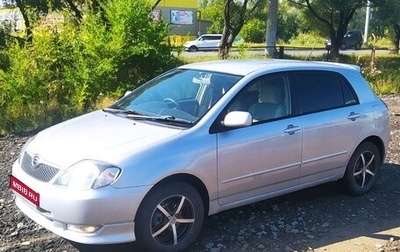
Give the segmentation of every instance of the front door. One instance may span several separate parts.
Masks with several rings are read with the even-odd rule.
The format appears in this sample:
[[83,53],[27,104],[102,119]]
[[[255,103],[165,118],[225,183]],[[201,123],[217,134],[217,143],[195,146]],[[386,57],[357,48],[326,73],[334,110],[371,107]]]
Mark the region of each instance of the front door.
[[[219,197],[219,202],[222,208],[241,205],[289,191],[298,185],[300,170],[302,139],[301,118],[292,116],[289,84],[285,76],[267,75],[253,81],[240,92],[228,108],[227,112],[235,110],[252,112],[253,124],[248,127],[233,129],[218,133],[217,142]],[[250,102],[246,97],[253,97]],[[255,100],[253,94],[257,93]]]

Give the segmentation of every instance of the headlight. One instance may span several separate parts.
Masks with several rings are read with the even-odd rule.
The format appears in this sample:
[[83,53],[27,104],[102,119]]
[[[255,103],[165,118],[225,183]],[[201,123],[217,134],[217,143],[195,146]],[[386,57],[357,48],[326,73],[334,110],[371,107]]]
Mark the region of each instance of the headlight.
[[83,160],[73,165],[67,169],[61,174],[59,175],[54,184],[76,190],[84,190],[95,189],[107,186],[114,182],[118,177],[121,171],[121,169],[110,164],[98,161],[92,160]]

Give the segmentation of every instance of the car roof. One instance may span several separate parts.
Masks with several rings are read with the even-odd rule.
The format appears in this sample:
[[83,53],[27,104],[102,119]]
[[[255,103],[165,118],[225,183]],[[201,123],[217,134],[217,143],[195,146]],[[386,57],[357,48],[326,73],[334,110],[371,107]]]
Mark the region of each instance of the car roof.
[[337,71],[346,69],[360,72],[360,66],[339,63],[316,61],[285,60],[279,59],[247,59],[245,60],[222,60],[201,62],[184,65],[178,68],[189,69],[193,69],[205,71],[217,72],[238,75],[244,76],[254,72],[268,70],[274,71],[297,70],[311,70],[315,69],[322,70],[335,70]]
[[201,34],[201,36],[222,36],[222,34]]

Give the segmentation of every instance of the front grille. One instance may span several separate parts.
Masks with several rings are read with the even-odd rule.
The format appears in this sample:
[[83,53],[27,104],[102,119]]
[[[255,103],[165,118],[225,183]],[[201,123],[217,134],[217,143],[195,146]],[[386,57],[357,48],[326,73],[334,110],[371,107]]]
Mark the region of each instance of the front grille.
[[49,182],[59,171],[59,169],[53,167],[42,163],[39,163],[35,165],[32,164],[32,161],[33,157],[31,156],[26,152],[23,155],[21,165],[22,169],[28,174],[38,180],[45,182]]

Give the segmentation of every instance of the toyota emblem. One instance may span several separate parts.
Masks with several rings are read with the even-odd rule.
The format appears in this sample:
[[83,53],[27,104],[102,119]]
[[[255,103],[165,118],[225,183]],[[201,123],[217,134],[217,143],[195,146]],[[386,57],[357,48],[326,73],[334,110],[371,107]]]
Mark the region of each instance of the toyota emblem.
[[31,164],[33,168],[37,168],[40,162],[40,159],[38,155],[35,155],[32,159]]

